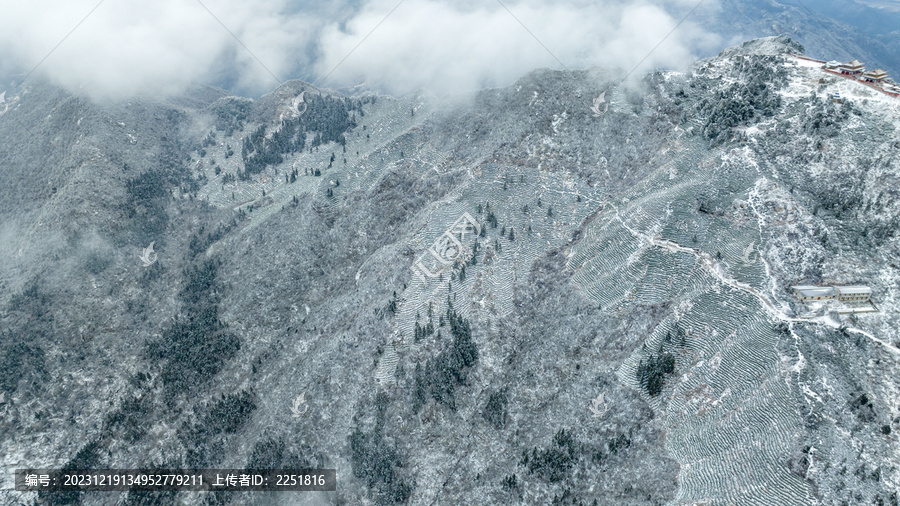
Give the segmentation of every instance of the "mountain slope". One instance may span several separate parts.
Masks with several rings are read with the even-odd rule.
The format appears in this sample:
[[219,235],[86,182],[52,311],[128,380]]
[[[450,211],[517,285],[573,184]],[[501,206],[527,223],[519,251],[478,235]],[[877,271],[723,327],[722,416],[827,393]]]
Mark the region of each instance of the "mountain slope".
[[900,14],[889,10],[873,8],[853,0],[832,0],[816,2],[782,2],[774,0],[755,0],[750,2],[731,0],[723,0],[717,8],[706,13],[698,11],[696,22],[723,36],[726,40],[736,34],[741,38],[785,35],[802,43],[809,56],[825,60],[849,61],[855,59],[865,62],[871,68],[882,68],[895,76],[900,75],[900,53],[897,48],[900,22]]
[[[829,504],[897,501],[898,416],[897,261],[898,100],[787,55],[803,50],[788,39],[772,38],[741,44],[682,73],[654,73],[626,86],[607,70],[533,71],[511,86],[451,100],[433,97],[344,97],[293,81],[255,102],[202,89],[184,101],[94,105],[41,85],[20,92],[0,120],[2,147],[3,294],[2,435],[5,467],[321,467],[337,469],[338,492],[179,497],[190,503],[629,504]],[[871,285],[880,313],[847,316],[825,313],[806,318],[788,288],[800,283]],[[170,503],[172,494],[42,495],[49,503]],[[10,503],[37,498],[15,492],[8,477],[2,495]],[[152,240],[158,258],[147,267],[139,256]]]

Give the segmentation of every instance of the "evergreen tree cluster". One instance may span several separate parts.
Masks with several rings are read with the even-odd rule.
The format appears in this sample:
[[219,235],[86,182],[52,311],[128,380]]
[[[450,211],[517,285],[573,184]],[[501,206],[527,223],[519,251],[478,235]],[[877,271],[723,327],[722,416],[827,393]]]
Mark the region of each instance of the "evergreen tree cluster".
[[[419,323],[420,316],[417,312],[414,333],[414,342],[420,342],[423,338],[434,335],[434,321],[433,302],[429,302],[427,313],[427,322],[423,325]],[[443,317],[442,315],[440,318],[440,325],[444,326]]]
[[167,189],[169,185],[169,179],[167,174],[163,171],[159,169],[152,169],[126,181],[126,192],[132,202],[138,203],[142,204],[155,199],[166,197],[168,194]]
[[396,291],[393,291],[392,296],[388,303],[387,308],[387,312],[391,313],[392,316],[395,315],[399,308],[399,304],[400,300],[398,295]]
[[13,295],[8,302],[6,314],[0,320],[0,346],[0,394],[7,393],[12,394],[22,385],[38,386],[49,376],[45,363],[45,353],[41,344],[51,338],[53,333],[54,321],[51,311],[52,297],[39,287],[37,281],[33,281],[21,292]]
[[548,482],[553,483],[562,480],[573,466],[578,458],[580,447],[570,430],[560,429],[554,436],[553,445],[546,449],[532,448],[531,452],[525,450],[519,464],[527,468],[529,474],[536,475]]
[[704,135],[715,142],[727,140],[728,134],[733,127],[747,125],[764,117],[772,117],[781,106],[782,100],[771,84],[757,80],[749,82],[734,83],[724,90],[718,91],[712,99],[705,99],[701,104],[702,111],[709,114],[709,118],[704,128]]
[[16,332],[7,330],[0,333],[0,392],[6,392],[11,393],[17,390],[20,380],[25,379],[33,385],[40,383],[39,379],[48,377],[45,365],[45,352],[38,343],[32,341],[25,332]]
[[255,443],[246,467],[249,470],[258,470],[288,468],[292,468],[292,465],[284,465],[291,457],[283,439],[275,439],[267,436],[266,438],[259,440]]
[[137,236],[134,238],[140,242],[152,241],[166,229],[168,222],[168,217],[165,208],[171,185],[169,174],[160,169],[152,169],[126,181],[125,187],[128,198],[124,209],[126,218],[130,221]]
[[219,100],[210,107],[210,111],[215,115],[215,128],[219,131],[224,131],[226,136],[231,136],[235,130],[241,130],[244,126],[244,122],[247,118],[252,108],[252,101],[248,99],[244,99],[235,97],[228,97]]
[[735,127],[747,125],[762,118],[774,116],[782,105],[782,100],[777,91],[787,84],[787,74],[779,57],[751,55],[742,58],[735,64],[734,71],[740,79],[723,90],[719,90],[711,97],[703,99],[698,105],[698,115],[709,117],[703,128],[704,135],[715,143],[721,143],[728,139],[730,130]]
[[292,138],[288,137],[293,131],[289,126],[285,125],[274,133],[270,139],[266,139],[266,125],[261,125],[249,136],[242,139],[241,155],[244,163],[244,172],[240,175],[243,180],[249,179],[250,175],[260,173],[269,165],[275,165],[283,162],[283,154],[296,152],[303,149],[306,136],[299,136]]
[[192,389],[198,383],[207,381],[217,374],[226,361],[235,355],[240,348],[240,340],[228,331],[219,319],[218,310],[219,294],[215,279],[219,264],[217,260],[208,260],[186,267],[183,274],[185,281],[179,297],[182,303],[182,311],[173,323],[163,331],[161,338],[147,342],[146,348],[149,358],[162,363],[161,377],[167,399],[171,400],[180,393]]
[[424,368],[420,365],[416,365],[415,376],[414,411],[418,412],[427,401],[429,396],[439,403],[447,406],[452,410],[456,410],[456,387],[466,383],[467,369],[472,367],[477,363],[478,357],[477,347],[471,336],[471,330],[469,322],[458,315],[449,300],[445,320],[449,325],[452,338],[450,347],[427,361]]
[[817,184],[813,191],[819,200],[821,209],[829,211],[838,219],[858,219],[858,213],[865,201],[866,178],[858,178],[840,177]]
[[809,97],[809,107],[804,109],[800,118],[802,131],[812,135],[817,135],[825,137],[833,137],[837,136],[841,128],[841,124],[849,118],[853,108],[849,101],[845,101],[839,105],[836,104],[829,99],[823,100],[814,94]]
[[673,354],[660,350],[657,355],[651,354],[646,361],[641,360],[638,367],[636,375],[641,387],[651,396],[657,396],[662,390],[666,376],[674,373],[675,369],[675,358]]
[[[610,460],[618,456],[625,459],[631,458],[628,451],[633,445],[635,428],[640,429],[640,425],[629,427],[627,432],[611,433],[604,443],[594,444],[579,442],[571,429],[561,429],[556,432],[550,445],[544,448],[538,447],[523,450],[517,466],[525,468],[525,476],[534,476],[548,483],[566,482],[571,474],[571,470],[583,462],[586,466],[591,464],[606,467],[611,466]],[[514,473],[503,480],[502,485],[510,490],[524,487],[526,479],[519,480]],[[561,504],[585,504],[570,493],[570,501]],[[624,491],[628,493],[630,487],[626,486]],[[586,463],[584,457],[589,457]]]
[[[104,451],[103,443],[97,439],[92,439],[83,446],[78,451],[62,468],[63,471],[73,471],[89,469],[97,469]],[[38,492],[38,498],[42,504],[65,505],[74,504],[78,505],[82,504],[83,498],[85,492],[76,490],[57,491],[53,490],[44,491],[42,490]]]
[[487,223],[492,227],[490,228],[497,228],[498,226],[498,221],[493,211],[489,211],[486,219]]
[[201,413],[197,420],[189,419],[182,424],[178,431],[178,436],[186,450],[186,461],[189,466],[197,467],[206,466],[217,457],[216,452],[221,446],[221,440],[228,434],[233,434],[239,431],[251,418],[257,407],[255,396],[252,391],[242,390],[236,393],[223,394],[212,405],[208,405],[201,409]]
[[[171,194],[172,188],[177,186],[182,193],[192,193],[199,190],[200,184],[192,175],[185,162],[190,160],[190,146],[178,135],[163,135],[159,140],[159,154],[154,167],[141,174],[126,181],[125,186],[127,198],[122,207],[124,215],[131,223],[131,236],[124,239],[128,242],[147,243],[158,240],[161,233],[165,231],[169,220],[166,211],[166,203]],[[166,112],[166,131],[178,132],[186,118],[186,114],[173,109]],[[125,163],[122,170],[127,174],[130,169]]]
[[752,55],[744,55],[738,58],[732,68],[732,76],[743,79],[752,79],[772,83],[778,90],[788,85],[788,72],[784,64],[785,62],[783,56],[751,54]]
[[204,431],[214,436],[222,433],[235,433],[248,422],[257,407],[252,392],[243,389],[240,393],[222,394],[221,398],[213,405],[204,419]]
[[387,405],[387,396],[381,392],[376,398],[376,420],[375,427],[369,432],[363,432],[358,426],[349,437],[351,456],[351,463],[354,475],[365,480],[368,487],[375,490],[379,496],[378,504],[405,502],[411,496],[414,485],[401,476],[399,469],[403,468],[403,462],[396,448],[387,441],[383,435]]
[[193,259],[199,254],[204,252],[214,243],[222,238],[237,226],[237,222],[234,218],[232,221],[226,224],[220,224],[214,231],[206,232],[205,225],[201,225],[197,232],[190,239],[188,248],[189,252],[189,258]]
[[434,334],[434,326],[433,321],[430,321],[424,325],[420,325],[420,324],[417,320],[415,324],[414,335],[414,342],[420,342],[424,337],[430,336]]
[[378,490],[383,498],[392,503],[403,503],[412,495],[413,486],[404,479],[396,469],[404,467],[396,449],[390,446],[383,438],[380,430],[376,430],[370,433],[364,433],[357,428],[350,436],[351,461],[354,474],[357,478],[364,478],[368,487]]
[[152,411],[152,405],[148,395],[140,397],[135,396],[127,397],[121,402],[116,410],[107,414],[104,420],[104,433],[114,434],[129,443],[135,443],[145,435],[147,429],[146,418],[147,414]]
[[[307,106],[306,113],[298,117],[282,121],[280,128],[276,130],[267,138],[265,125],[261,125],[251,135],[243,138],[241,153],[244,164],[243,178],[248,179],[250,175],[262,172],[267,166],[282,163],[285,154],[296,153],[307,148],[311,149],[330,142],[346,145],[345,132],[357,125],[350,111],[362,112],[362,102],[346,98],[342,99],[319,95],[312,95],[305,98]],[[314,134],[308,147],[307,138],[310,133]]]
[[502,479],[501,484],[504,489],[512,491],[513,490],[517,490],[519,486],[518,479],[516,474],[511,474]]
[[[246,469],[251,470],[290,469],[305,469],[323,467],[322,462],[312,462],[297,450],[293,450],[287,446],[284,439],[266,436],[255,443],[247,462]],[[303,451],[312,450],[306,446]]]
[[506,425],[507,411],[507,407],[509,400],[506,388],[491,393],[485,406],[482,412],[483,419],[493,427],[498,430],[502,429]]

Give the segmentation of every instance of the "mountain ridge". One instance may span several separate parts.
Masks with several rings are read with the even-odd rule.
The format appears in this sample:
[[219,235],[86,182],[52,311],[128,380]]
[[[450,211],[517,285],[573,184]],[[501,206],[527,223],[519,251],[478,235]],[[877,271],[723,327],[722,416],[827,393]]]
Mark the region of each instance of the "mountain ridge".
[[[894,202],[900,102],[785,53],[801,49],[788,38],[767,38],[728,49],[681,72],[655,72],[623,85],[608,70],[534,71],[506,88],[483,90],[467,101],[419,95],[343,97],[295,81],[253,102],[210,91],[199,101],[97,106],[38,85],[15,97],[0,122],[3,189],[2,349],[3,441],[17,441],[4,466],[191,467],[324,467],[338,470],[339,491],[284,497],[311,503],[461,503],[806,504],[896,500],[898,407],[896,312],[898,206]],[[872,285],[881,313],[807,318],[788,287],[800,283],[866,283]],[[172,494],[20,495],[4,480],[3,501],[102,504],[110,501],[168,503]],[[268,498],[246,495],[179,501],[265,503]],[[145,268],[139,256],[152,240],[159,259]],[[296,117],[286,114],[301,92],[310,107]],[[590,108],[603,92],[609,107],[599,114]]]

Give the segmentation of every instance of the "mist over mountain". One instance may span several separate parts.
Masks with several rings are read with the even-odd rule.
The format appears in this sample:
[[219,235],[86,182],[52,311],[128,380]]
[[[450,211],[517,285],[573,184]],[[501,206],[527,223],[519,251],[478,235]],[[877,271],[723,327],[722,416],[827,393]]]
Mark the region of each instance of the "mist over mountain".
[[[171,95],[94,99],[40,78],[6,94],[0,108],[0,448],[0,501],[11,504],[897,504],[900,485],[900,341],[898,335],[900,99],[796,57],[805,47],[788,37],[744,41],[682,70],[640,73],[628,84],[615,69],[533,70],[507,85],[463,94],[349,95],[293,80],[254,100],[202,85]],[[172,468],[335,468],[336,492],[15,492],[12,470],[26,467],[83,469]],[[801,303],[791,290],[793,285],[869,286],[877,312],[840,314],[833,306]]]
[[505,3],[449,2],[442,0],[407,0],[400,5],[390,0],[347,1],[323,3],[288,0],[268,0],[251,4],[227,0],[201,4],[167,0],[144,6],[76,1],[42,0],[7,6],[0,21],[0,91],[14,93],[27,77],[44,78],[83,98],[121,100],[136,96],[173,97],[196,85],[214,85],[239,96],[260,97],[287,80],[297,79],[354,94],[364,90],[398,96],[412,92],[456,93],[509,85],[534,68],[572,69],[599,66],[627,71],[672,70],[683,71],[697,58],[714,56],[724,47],[757,37],[786,35],[803,44],[811,57],[848,61],[854,58],[900,75],[900,54],[897,49],[900,9],[880,8],[854,0],[815,2],[666,0],[653,2],[614,0],[598,2],[567,0],[551,4],[529,0]]
[[[550,3],[527,0],[509,4],[436,0],[407,0],[401,5],[391,0],[342,1],[331,3],[277,0],[250,3],[228,0],[205,3],[170,0],[139,6],[78,1],[42,0],[9,6],[0,21],[0,73],[18,87],[30,70],[78,95],[99,99],[123,99],[136,96],[174,96],[196,84],[216,84],[236,94],[257,98],[290,78],[347,90],[355,88],[396,95],[423,90],[444,93],[508,85],[532,69],[542,67],[633,66],[649,55],[643,69],[689,65],[698,49],[709,52],[721,47],[720,39],[689,20],[678,24],[690,8],[683,0],[653,2],[568,0]],[[663,37],[666,42],[650,52]]]

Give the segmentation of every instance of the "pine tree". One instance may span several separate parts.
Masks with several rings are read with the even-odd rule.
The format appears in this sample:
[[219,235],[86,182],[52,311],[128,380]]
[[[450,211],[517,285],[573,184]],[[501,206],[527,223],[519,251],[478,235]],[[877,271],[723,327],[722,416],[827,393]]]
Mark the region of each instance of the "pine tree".
[[496,217],[492,211],[489,211],[488,214],[486,221],[490,224],[492,228],[497,228],[498,224],[498,221]]

